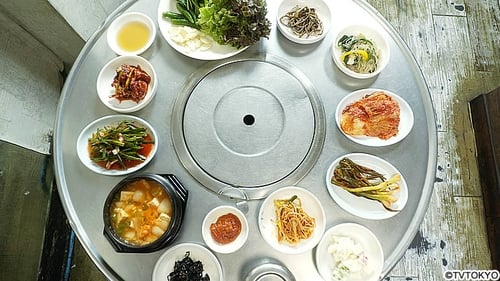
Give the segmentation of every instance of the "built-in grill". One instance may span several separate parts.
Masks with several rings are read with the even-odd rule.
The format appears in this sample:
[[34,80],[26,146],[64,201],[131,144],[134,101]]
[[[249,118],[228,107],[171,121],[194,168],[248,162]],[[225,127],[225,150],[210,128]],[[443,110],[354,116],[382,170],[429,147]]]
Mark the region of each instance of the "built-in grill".
[[325,119],[323,107],[313,87],[306,77],[296,68],[282,60],[276,58],[255,56],[257,57],[233,60],[212,64],[196,73],[185,87],[175,104],[172,131],[175,149],[183,165],[200,183],[216,192],[221,193],[229,187],[234,187],[243,191],[248,199],[260,199],[279,186],[296,183],[305,176],[316,161],[321,151],[325,136]]

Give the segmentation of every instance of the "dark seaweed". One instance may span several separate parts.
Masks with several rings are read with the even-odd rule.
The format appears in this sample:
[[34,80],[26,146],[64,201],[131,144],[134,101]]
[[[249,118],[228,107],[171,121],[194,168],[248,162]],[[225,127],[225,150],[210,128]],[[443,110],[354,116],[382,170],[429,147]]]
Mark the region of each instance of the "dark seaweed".
[[170,281],[209,281],[210,279],[208,274],[203,275],[203,265],[201,261],[195,261],[189,257],[191,252],[187,251],[183,259],[176,261],[174,267],[174,271],[170,273],[166,278]]

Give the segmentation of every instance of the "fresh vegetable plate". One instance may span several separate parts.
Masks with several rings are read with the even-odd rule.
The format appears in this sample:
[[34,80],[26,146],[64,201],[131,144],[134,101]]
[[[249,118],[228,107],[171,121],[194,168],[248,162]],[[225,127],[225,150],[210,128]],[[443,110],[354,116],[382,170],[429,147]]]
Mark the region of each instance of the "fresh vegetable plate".
[[197,48],[193,50],[189,47],[189,42],[186,46],[177,43],[172,40],[171,31],[174,26],[170,21],[170,20],[163,17],[163,13],[167,11],[176,11],[176,0],[160,0],[158,8],[158,24],[161,33],[170,46],[183,55],[200,60],[217,60],[227,58],[238,54],[248,48],[248,46],[240,49],[227,45],[220,45],[208,36],[206,36],[210,42],[210,46],[206,49],[201,48]]
[[[367,88],[369,89],[361,89],[353,92],[344,97],[337,106],[335,116],[337,125],[339,129],[346,137],[352,141],[366,146],[379,147],[391,145],[399,142],[405,138],[409,134],[413,127],[414,123],[414,118],[412,109],[404,99],[392,92],[385,90]],[[400,121],[397,135],[386,140],[377,137],[361,136],[352,136],[347,134],[342,130],[341,125],[342,112],[346,106],[359,100],[367,95],[377,91],[381,91],[393,98],[399,104],[400,110]]]
[[[355,281],[375,281],[379,280],[384,263],[384,253],[381,245],[375,234],[370,230],[364,226],[354,223],[343,223],[334,226],[327,230],[317,247],[315,256],[317,269],[324,280],[332,280],[333,271],[335,260],[340,257],[334,258],[328,249],[334,244],[334,237],[343,237],[351,239],[354,243],[358,245],[362,248],[366,263],[358,272],[352,273],[347,272],[344,280]],[[346,255],[350,250],[347,245],[342,245],[338,252]],[[352,263],[352,259],[348,261],[344,260],[346,264]],[[343,269],[339,268],[340,272]]]
[[[105,116],[94,121],[89,124],[83,129],[78,138],[76,143],[77,153],[80,160],[87,168],[99,174],[115,176],[130,174],[143,168],[150,162],[156,153],[158,145],[158,137],[156,132],[150,124],[144,120],[138,117],[129,115],[108,115],[110,116]],[[145,128],[152,141],[154,143],[145,160],[135,166],[125,169],[107,169],[98,164],[90,159],[88,144],[88,139],[99,129],[101,129],[107,126],[115,126],[124,121],[128,121],[135,125],[135,126]]]
[[[319,242],[324,232],[326,225],[326,217],[325,212],[318,198],[309,191],[304,188],[295,186],[287,186],[279,189],[270,194],[263,202],[259,211],[258,222],[260,232],[266,242],[277,251],[287,254],[299,254],[314,248]],[[301,240],[301,241],[294,245],[284,242],[279,242],[278,238],[276,222],[277,222],[276,213],[276,209],[274,205],[274,200],[283,199],[288,199],[294,196],[300,198],[304,212],[315,219],[315,228],[310,238]]]
[[201,261],[203,268],[203,275],[208,274],[211,281],[223,281],[223,273],[221,265],[216,256],[209,250],[203,246],[195,243],[181,243],[183,244],[178,244],[166,250],[159,258],[155,265],[152,276],[152,281],[166,281],[169,274],[174,271],[175,262],[183,259],[188,251],[189,252],[189,256],[194,262]]
[[343,158],[348,158],[357,164],[374,170],[382,174],[388,179],[397,174],[401,175],[399,182],[400,191],[395,193],[397,201],[392,204],[391,208],[395,210],[402,210],[406,205],[408,198],[408,188],[405,180],[402,174],[390,163],[378,157],[369,154],[359,153],[352,153],[337,158],[329,167],[326,174],[326,183],[327,189],[330,195],[337,204],[346,211],[356,216],[367,219],[378,220],[390,218],[398,214],[398,211],[390,211],[383,206],[380,202],[355,195],[343,189],[342,187],[332,184],[331,180],[334,170]]

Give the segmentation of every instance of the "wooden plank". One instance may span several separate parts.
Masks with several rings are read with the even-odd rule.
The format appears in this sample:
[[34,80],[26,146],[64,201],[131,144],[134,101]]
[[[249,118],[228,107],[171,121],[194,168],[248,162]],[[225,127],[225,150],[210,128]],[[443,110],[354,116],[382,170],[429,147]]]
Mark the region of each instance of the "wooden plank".
[[484,218],[477,165],[475,159],[475,141],[469,115],[467,101],[477,87],[488,87],[495,80],[495,76],[475,72],[473,55],[465,50],[471,50],[467,19],[465,11],[458,13],[451,2],[438,0],[413,3],[405,3],[395,0],[388,1],[368,1],[373,5],[393,24],[414,54],[427,81],[436,112],[438,131],[438,168],[432,198],[426,215],[415,240],[404,256],[389,275],[389,279],[402,277],[421,280],[442,280],[444,272],[448,269],[488,269],[491,265],[486,239]]
[[488,94],[482,95],[471,101],[471,110],[476,136],[479,169],[484,200],[489,247],[492,252],[492,264],[493,268],[500,268],[500,161],[500,88]]
[[450,238],[442,240],[448,241],[445,257],[448,262],[446,269],[492,269],[491,265],[490,252],[488,248],[485,219],[482,198],[476,197],[454,197],[453,211],[450,217],[443,217],[442,223],[447,226],[450,231],[443,232],[444,236]]
[[471,49],[470,42],[468,35],[467,19],[463,17],[433,16],[435,37],[437,46],[438,67],[440,70],[434,78],[438,80],[440,91],[433,94],[433,100],[438,120],[441,125],[440,131],[453,131],[453,118],[449,118],[454,114],[453,108],[460,85],[463,81],[464,77],[470,77],[473,70],[473,59],[470,51],[464,51]]
[[[434,1],[433,2],[432,11],[434,15],[440,15],[461,16],[466,16],[467,8],[464,0],[436,0]],[[467,1],[470,2],[474,2],[472,1]]]
[[[438,204],[442,207],[429,208],[428,213],[423,222],[417,237],[404,256],[388,276],[392,280],[392,276],[404,276],[421,280],[431,281],[443,280],[443,275],[446,270],[469,269],[491,269],[490,253],[486,242],[486,232],[481,230],[485,229],[484,215],[482,211],[482,199],[477,197],[455,197],[449,196],[443,199],[437,191],[431,200],[431,204]],[[435,188],[440,189],[444,184],[436,184]]]
[[[494,1],[468,1],[468,22],[472,49],[474,56],[474,65],[477,71],[488,71],[498,74],[500,70],[500,2]],[[500,85],[500,81],[498,78],[496,87]]]
[[500,88],[487,95],[482,95],[478,97],[471,102],[471,109],[473,121],[476,133],[476,137],[478,157],[478,163],[480,170],[482,189],[484,194],[486,214],[488,216],[500,217],[500,138]]
[[487,220],[487,230],[489,238],[489,247],[492,251],[492,268],[496,269],[500,269],[500,218],[496,217],[488,217]]

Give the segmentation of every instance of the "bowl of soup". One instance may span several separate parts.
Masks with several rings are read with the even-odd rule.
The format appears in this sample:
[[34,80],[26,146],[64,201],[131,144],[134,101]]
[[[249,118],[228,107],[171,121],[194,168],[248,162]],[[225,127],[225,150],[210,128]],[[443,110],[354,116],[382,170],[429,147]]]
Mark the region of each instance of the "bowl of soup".
[[188,195],[187,191],[176,177],[170,174],[164,175],[144,173],[127,177],[120,181],[110,192],[105,202],[103,210],[104,234],[117,252],[152,252],[163,248],[173,242],[177,236],[181,228]]

